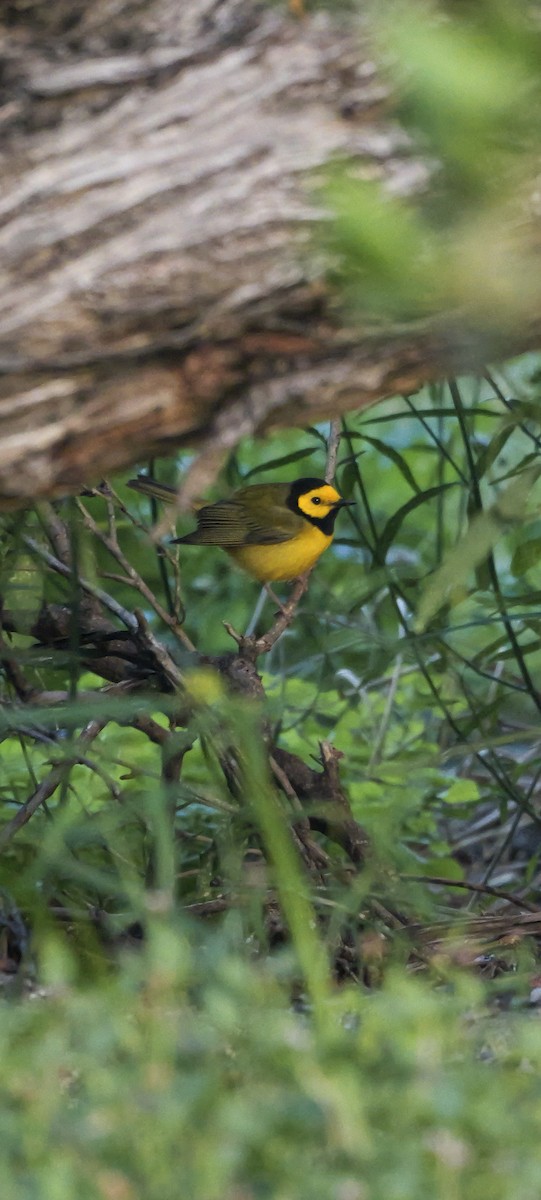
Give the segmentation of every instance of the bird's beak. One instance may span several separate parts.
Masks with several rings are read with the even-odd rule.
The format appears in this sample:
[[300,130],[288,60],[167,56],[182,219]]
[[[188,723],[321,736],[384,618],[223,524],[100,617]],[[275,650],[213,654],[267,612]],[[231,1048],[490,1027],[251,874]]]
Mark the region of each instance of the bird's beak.
[[356,502],[354,500],[350,501],[345,500],[341,498],[336,504],[335,508],[338,508],[354,506]]

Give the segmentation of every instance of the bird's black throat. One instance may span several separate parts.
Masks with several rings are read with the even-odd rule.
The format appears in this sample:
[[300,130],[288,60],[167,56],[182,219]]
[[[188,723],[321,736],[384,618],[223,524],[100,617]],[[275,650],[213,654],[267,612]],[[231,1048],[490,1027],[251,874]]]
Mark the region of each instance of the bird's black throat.
[[324,535],[329,537],[333,535],[336,518],[341,507],[339,502],[334,509],[328,512],[326,516],[322,518],[313,517],[297,510],[306,520],[318,528]]

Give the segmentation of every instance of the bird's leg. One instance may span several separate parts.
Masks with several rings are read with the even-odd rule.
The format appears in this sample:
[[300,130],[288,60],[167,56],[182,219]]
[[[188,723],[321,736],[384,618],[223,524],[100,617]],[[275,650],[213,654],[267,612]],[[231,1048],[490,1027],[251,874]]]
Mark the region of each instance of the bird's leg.
[[284,604],[276,595],[269,583],[265,584],[265,589],[270,599],[277,605],[280,612],[283,613],[286,611]]
[[266,590],[279,605],[281,612],[277,614],[273,625],[267,633],[258,638],[251,636],[242,637],[227,622],[223,622],[227,631],[236,642],[239,648],[239,653],[249,657],[253,662],[259,655],[269,651],[294,618],[298,605],[308,586],[311,569],[297,578],[289,597],[284,606],[266,585]]
[[273,590],[267,582],[264,586],[269,596],[278,607],[279,612],[275,615],[290,616],[292,602],[295,607],[298,601],[294,598],[301,583],[305,586],[311,573],[310,570],[292,580],[293,587],[292,591],[286,600],[282,601],[278,598]]
[[261,590],[253,613],[248,624],[245,634],[243,636],[239,635],[234,631],[229,623],[224,622],[225,627],[230,634],[239,645],[244,641],[253,637],[258,622],[264,607],[266,599],[269,598],[277,605],[279,611],[274,616],[283,615],[286,611],[283,604],[273,591],[269,584],[264,584]]

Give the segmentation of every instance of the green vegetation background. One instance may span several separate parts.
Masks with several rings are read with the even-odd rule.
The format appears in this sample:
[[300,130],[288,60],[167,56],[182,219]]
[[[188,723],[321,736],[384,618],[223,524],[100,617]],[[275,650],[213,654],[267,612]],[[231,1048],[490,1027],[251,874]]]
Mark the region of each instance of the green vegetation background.
[[[342,751],[341,776],[356,815],[375,844],[370,866],[354,881],[309,893],[298,866],[274,848],[276,886],[294,936],[289,945],[268,950],[259,892],[246,886],[242,856],[257,835],[268,850],[272,798],[257,750],[256,713],[228,699],[207,675],[193,672],[197,734],[175,795],[175,843],[170,836],[160,751],[132,726],[133,701],[101,701],[108,722],[82,762],[1,852],[5,916],[14,905],[33,929],[28,964],[18,978],[35,973],[30,997],[8,986],[0,1011],[0,1179],[8,1200],[96,1200],[412,1200],[416,1198],[529,1200],[540,1192],[541,1036],[536,1010],[526,1004],[538,970],[534,941],[470,958],[459,970],[448,953],[428,962],[381,914],[461,927],[457,885],[473,873],[484,885],[499,884],[531,901],[538,895],[539,673],[540,669],[539,356],[528,355],[479,381],[457,380],[344,419],[337,483],[357,507],[342,516],[334,548],[320,562],[293,626],[262,663],[269,716],[279,743],[309,762],[324,738]],[[479,239],[475,296],[465,266],[479,229],[500,230],[494,177],[479,147],[497,148],[505,202],[519,185],[504,115],[522,96],[520,148],[529,151],[538,100],[531,85],[538,43],[517,24],[514,5],[457,5],[456,25],[431,21],[433,6],[393,6],[392,51],[404,65],[403,117],[445,164],[435,208],[398,214],[338,172],[331,182],[336,278],[355,307],[367,292],[387,319],[423,318],[432,303],[482,304],[496,294]],[[1,819],[6,823],[74,744],[72,740],[95,711],[99,679],[79,669],[76,655],[41,650],[22,635],[12,641],[21,665],[40,689],[69,688],[71,703],[22,711],[6,678],[1,699]],[[218,551],[184,547],[181,558],[186,629],[201,654],[231,649],[223,620],[245,629],[259,593]],[[8,520],[2,583],[6,607],[32,620],[46,602],[74,600],[74,583],[48,571],[23,538],[42,536],[40,511]],[[216,485],[216,495],[242,482],[323,473],[325,426],[240,445]],[[58,506],[70,528],[79,570],[131,611],[137,605],[176,655],[171,634],[127,584],[104,577],[117,569],[104,548],[84,529],[74,500]],[[120,514],[117,527],[124,553],[166,608],[161,566],[151,539]],[[357,922],[364,972],[338,987],[327,968],[339,932]],[[216,748],[231,738],[246,745],[245,807],[224,785]],[[496,299],[511,323],[522,320],[534,287],[524,270],[520,289],[509,272]],[[220,887],[243,896],[243,903],[211,920],[185,916],[186,905],[215,895]],[[150,527],[154,516],[123,478],[112,481],[130,512]],[[166,726],[164,697],[147,693],[135,702]],[[152,468],[170,482],[189,465],[185,455]],[[94,496],[83,503],[105,529],[105,501]],[[449,888],[415,882],[418,875],[449,880]],[[472,905],[475,915],[493,903],[485,894]],[[89,918],[98,909],[104,919],[100,937]],[[489,314],[477,335],[492,341]],[[451,210],[456,260],[448,255]],[[414,22],[413,42],[398,10]]]

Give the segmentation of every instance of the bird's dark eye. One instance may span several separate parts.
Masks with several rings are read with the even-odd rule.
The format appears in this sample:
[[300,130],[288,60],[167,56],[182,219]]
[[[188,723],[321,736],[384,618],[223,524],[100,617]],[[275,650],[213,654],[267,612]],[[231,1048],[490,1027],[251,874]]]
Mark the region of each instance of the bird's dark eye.
[[312,499],[312,503],[315,505],[319,505],[321,502],[321,498],[319,497],[313,497]]

